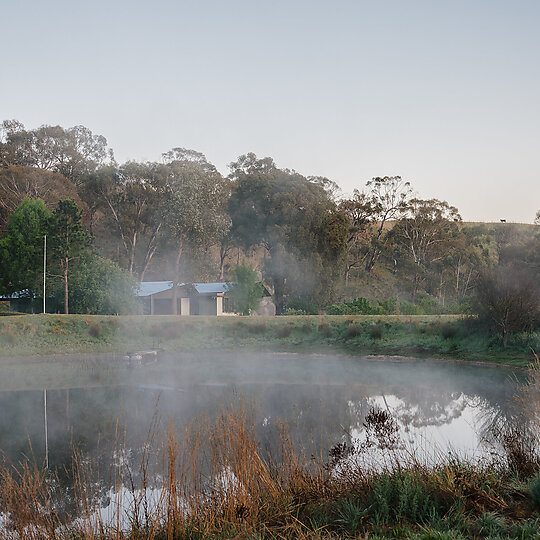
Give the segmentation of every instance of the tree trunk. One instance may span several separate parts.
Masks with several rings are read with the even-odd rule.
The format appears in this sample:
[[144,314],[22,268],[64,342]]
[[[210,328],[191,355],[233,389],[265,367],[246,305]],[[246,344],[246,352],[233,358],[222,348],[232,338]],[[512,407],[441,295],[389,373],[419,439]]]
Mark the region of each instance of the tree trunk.
[[137,235],[136,231],[133,235],[133,239],[132,240],[130,257],[129,262],[129,272],[132,277],[134,273],[135,252],[136,248],[137,237]]
[[175,271],[173,283],[173,314],[176,315],[178,314],[178,304],[177,299],[178,301],[177,289],[179,272],[181,259],[183,250],[183,245],[184,243],[183,238],[180,241],[178,250],[175,262]]
[[225,260],[230,250],[230,247],[224,247],[222,244],[220,247],[220,258],[219,275],[219,279],[222,280],[224,279],[224,272]]

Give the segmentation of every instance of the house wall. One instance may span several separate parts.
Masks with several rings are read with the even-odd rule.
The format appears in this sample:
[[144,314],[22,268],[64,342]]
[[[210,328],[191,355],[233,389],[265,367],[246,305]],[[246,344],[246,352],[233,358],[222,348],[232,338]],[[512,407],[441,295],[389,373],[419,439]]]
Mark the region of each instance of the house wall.
[[199,309],[198,312],[199,315],[216,316],[217,314],[217,306],[216,297],[206,297],[202,296],[198,298]]
[[[219,293],[215,296],[187,296],[187,291],[180,288],[177,292],[177,308],[176,313],[183,316],[194,315],[219,316],[233,313],[224,313],[223,293]],[[167,315],[174,314],[173,304],[174,300],[174,296],[172,288],[146,297],[141,297],[144,314]]]

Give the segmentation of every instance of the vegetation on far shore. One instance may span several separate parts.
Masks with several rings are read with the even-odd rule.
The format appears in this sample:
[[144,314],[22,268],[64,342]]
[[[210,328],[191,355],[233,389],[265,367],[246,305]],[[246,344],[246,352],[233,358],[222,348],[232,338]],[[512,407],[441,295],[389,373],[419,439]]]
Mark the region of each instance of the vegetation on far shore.
[[302,352],[332,351],[358,355],[390,355],[490,362],[523,367],[529,365],[533,357],[533,351],[540,349],[540,336],[537,332],[513,334],[504,349],[500,336],[487,334],[475,319],[452,315],[415,316],[411,315],[349,315],[254,317],[211,317],[59,315],[43,314],[0,317],[0,357],[57,354],[124,352],[157,347],[161,347],[170,352],[205,350],[259,349]]

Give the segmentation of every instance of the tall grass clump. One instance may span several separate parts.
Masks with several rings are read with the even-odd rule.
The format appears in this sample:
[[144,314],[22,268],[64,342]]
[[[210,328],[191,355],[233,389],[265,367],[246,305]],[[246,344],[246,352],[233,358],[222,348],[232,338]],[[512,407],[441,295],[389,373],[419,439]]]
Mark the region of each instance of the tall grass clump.
[[372,324],[370,330],[370,335],[371,339],[377,340],[382,338],[382,326],[379,324]]
[[276,329],[276,333],[277,337],[282,338],[286,338],[290,336],[292,331],[292,327],[289,323],[287,325],[279,327]]
[[317,326],[317,331],[325,337],[329,338],[332,334],[332,329],[331,325],[327,322],[322,322]]
[[13,345],[16,343],[17,339],[13,325],[7,324],[3,326],[2,330],[1,335],[4,341],[9,345]]
[[97,338],[99,338],[103,336],[104,330],[102,325],[100,321],[95,321],[90,323],[89,328],[89,333],[92,337]]
[[345,333],[345,339],[347,340],[352,339],[360,335],[361,333],[361,329],[358,325],[353,322],[349,322],[346,328]]

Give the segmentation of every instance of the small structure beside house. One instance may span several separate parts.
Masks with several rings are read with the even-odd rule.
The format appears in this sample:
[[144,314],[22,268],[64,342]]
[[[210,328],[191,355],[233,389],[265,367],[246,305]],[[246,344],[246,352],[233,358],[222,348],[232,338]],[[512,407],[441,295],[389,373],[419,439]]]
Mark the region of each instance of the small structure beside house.
[[[178,283],[175,287],[173,281],[153,281],[151,282],[141,282],[138,293],[143,305],[143,313],[153,315],[165,315],[175,314],[184,316],[193,315],[202,315],[219,316],[235,314],[233,303],[229,291],[229,284],[225,282],[205,283]],[[265,287],[264,294],[268,298],[270,294]]]

